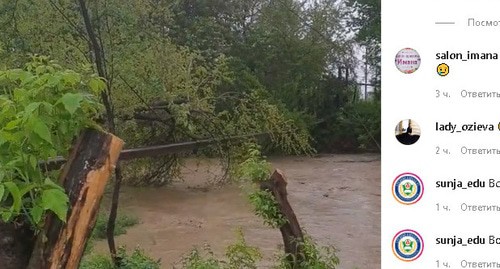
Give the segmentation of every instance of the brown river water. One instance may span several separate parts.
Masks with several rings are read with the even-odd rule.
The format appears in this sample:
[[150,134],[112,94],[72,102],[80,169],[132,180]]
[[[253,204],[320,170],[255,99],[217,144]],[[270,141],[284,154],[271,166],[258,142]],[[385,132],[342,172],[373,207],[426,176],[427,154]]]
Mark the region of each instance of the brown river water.
[[[129,229],[126,234],[116,237],[117,244],[124,245],[129,249],[139,246],[151,256],[162,261],[162,268],[173,268],[195,246],[202,246],[207,242],[217,255],[224,253],[225,247],[234,242],[236,238],[236,228],[241,226],[248,244],[259,247],[266,261],[270,261],[279,250],[282,240],[279,230],[266,227],[260,218],[254,215],[251,207],[240,188],[236,186],[206,187],[207,178],[213,178],[219,170],[216,162],[205,161],[201,162],[189,161],[182,172],[184,180],[165,187],[157,188],[124,188],[121,195],[120,211],[132,214],[140,218],[141,223]],[[270,159],[274,168],[282,169],[288,179],[288,198],[296,214],[300,224],[313,239],[321,245],[335,245],[340,261],[339,269],[380,269],[380,155],[370,154],[360,155],[332,155],[317,157],[283,157]],[[107,251],[107,244],[103,241],[96,246],[97,251]],[[260,268],[268,268],[270,263],[263,262]]]

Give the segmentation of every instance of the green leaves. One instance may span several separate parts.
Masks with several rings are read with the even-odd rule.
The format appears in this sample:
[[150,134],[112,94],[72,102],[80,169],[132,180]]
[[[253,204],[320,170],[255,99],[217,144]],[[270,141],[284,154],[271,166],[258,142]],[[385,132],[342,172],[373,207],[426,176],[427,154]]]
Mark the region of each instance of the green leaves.
[[0,217],[6,222],[20,219],[31,222],[34,229],[39,228],[47,212],[53,212],[60,220],[65,221],[68,209],[68,198],[63,188],[53,181],[58,176],[55,172],[50,174],[41,170],[38,162],[57,155],[63,156],[67,155],[73,139],[90,121],[98,113],[100,104],[97,97],[91,93],[103,89],[104,82],[96,76],[85,77],[71,70],[64,70],[58,65],[53,63],[46,57],[34,57],[32,62],[28,64],[26,70],[17,69],[4,71],[0,71],[0,145],[2,152],[0,156]]
[[52,141],[50,131],[47,125],[39,118],[32,117],[30,122],[30,126],[33,132],[39,136],[41,138],[50,144],[52,144]]
[[43,216],[44,210],[42,207],[36,204],[35,204],[31,210],[30,213],[32,219],[35,224],[37,224],[41,222]]
[[10,194],[12,198],[13,202],[12,203],[12,207],[13,211],[19,211],[21,208],[21,193],[17,185],[12,182],[5,182],[4,185]]
[[71,114],[73,115],[78,108],[80,107],[80,103],[83,99],[83,97],[81,94],[67,93],[56,103],[62,103],[67,111]]
[[75,85],[79,82],[81,81],[81,76],[77,73],[73,71],[69,70],[70,71],[65,72],[62,77],[65,83],[69,84],[70,85]]
[[3,196],[5,192],[5,187],[4,185],[0,185],[0,201],[4,200],[3,199]]
[[40,107],[41,103],[42,102],[33,102],[26,106],[24,110],[24,118],[26,119],[30,117],[34,112],[34,111]]
[[97,94],[106,88],[106,84],[101,78],[97,77],[92,77],[90,80],[88,85],[94,94]]
[[4,128],[3,129],[7,131],[12,130],[18,127],[21,121],[21,119],[17,119],[13,120],[6,124]]
[[260,182],[269,179],[271,166],[261,155],[260,149],[258,145],[251,143],[247,143],[244,147],[246,148],[245,153],[246,159],[241,162],[238,166],[236,172],[237,176],[243,179],[252,181],[253,182]]
[[66,221],[66,217],[68,209],[68,198],[66,194],[60,189],[50,189],[42,191],[42,206],[44,210],[50,210],[56,214],[61,221]]
[[271,192],[267,191],[259,190],[250,194],[249,196],[251,204],[255,206],[255,213],[259,216],[263,218],[265,224],[271,227],[275,228],[279,228],[284,225],[287,221],[281,213],[277,202]]

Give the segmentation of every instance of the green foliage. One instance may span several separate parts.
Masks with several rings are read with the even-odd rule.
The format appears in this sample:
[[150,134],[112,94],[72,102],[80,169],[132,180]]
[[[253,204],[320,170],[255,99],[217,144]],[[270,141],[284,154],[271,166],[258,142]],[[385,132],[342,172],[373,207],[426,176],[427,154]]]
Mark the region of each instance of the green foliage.
[[205,246],[205,252],[208,254],[203,255],[197,248],[193,249],[189,255],[184,258],[183,265],[183,269],[221,269],[221,262],[216,258],[214,254],[211,250],[209,246]]
[[[247,190],[250,203],[254,206],[254,210],[257,215],[263,218],[265,224],[277,229],[286,223],[286,221],[282,215],[275,199],[271,192],[254,188],[255,186],[259,187],[259,185],[269,179],[270,177],[271,164],[262,157],[261,154],[260,148],[257,144],[251,143],[247,143],[242,146],[247,150],[242,155],[234,158],[243,160],[236,166],[235,173],[236,177],[241,180],[253,182],[255,184],[248,190]],[[245,183],[242,187],[246,187]]]
[[188,269],[221,269],[221,262],[217,259],[212,251],[209,246],[205,246],[206,253],[204,256],[201,251],[196,248],[194,248],[188,256],[184,257],[183,268]]
[[337,135],[332,139],[332,143],[338,142],[341,143],[347,143],[360,149],[375,151],[380,151],[381,127],[381,123],[380,102],[360,102],[347,107],[339,112],[336,119],[335,126]]
[[[78,72],[66,71],[52,64],[32,64],[23,69],[0,72],[0,151],[8,154],[0,156],[0,216],[9,221],[22,214],[38,225],[46,211],[52,211],[64,218],[67,199],[55,182],[56,175],[40,173],[37,162],[58,155],[65,155],[72,139],[82,127],[92,124],[88,119],[98,111],[94,96],[107,85],[118,134],[131,147],[264,132],[270,134],[272,151],[277,149],[288,154],[307,154],[315,152],[310,143],[316,140],[316,149],[324,150],[345,149],[373,149],[380,136],[380,103],[362,103],[357,100],[357,87],[342,74],[346,68],[354,69],[353,44],[357,42],[369,48],[369,65],[379,67],[380,0],[349,0],[346,5],[332,5],[330,1],[314,1],[306,5],[295,0],[266,1],[262,0],[210,0],[150,1],[120,0],[96,1],[88,6],[92,24],[102,49],[108,81],[78,73],[86,73],[93,64],[94,56],[88,45],[88,36],[82,32],[81,11],[73,1],[64,0],[47,2],[26,0],[0,2],[0,57],[7,66],[22,66],[28,52],[49,55]],[[207,148],[203,153],[232,161],[232,171],[234,175],[258,184],[268,178],[270,166],[260,155],[255,138],[240,142],[224,142]],[[123,172],[133,184],[163,185],[179,172],[179,154],[161,158],[132,161]],[[270,225],[278,227],[284,223],[269,192],[255,191],[249,196],[258,214]],[[351,30],[355,30],[356,40],[351,39]],[[350,28],[345,27],[346,18],[350,19]]]
[[[88,6],[95,31],[104,53],[108,84],[117,124],[117,134],[125,140],[128,146],[159,144],[210,137],[224,137],[250,132],[272,132],[275,143],[286,153],[311,152],[303,146],[312,140],[308,132],[313,131],[315,141],[322,141],[343,131],[331,128],[326,132],[318,132],[314,124],[323,121],[328,125],[335,125],[335,113],[352,103],[342,96],[353,87],[342,74],[345,66],[354,71],[355,63],[353,48],[356,42],[368,47],[370,66],[379,66],[380,20],[380,0],[350,0],[334,5],[329,1],[315,1],[306,5],[296,0],[267,1],[261,0],[193,0],[140,2],[132,0],[97,1]],[[4,31],[0,32],[0,57],[8,64],[19,67],[28,52],[49,55],[76,70],[85,70],[93,60],[86,35],[81,31],[81,13],[73,1],[64,0],[47,3],[27,0],[0,3],[0,24],[4,26]],[[134,174],[134,178],[145,178],[155,184],[169,181],[158,182],[152,179],[171,177],[178,167],[178,161],[172,161],[172,166],[164,167],[160,162],[150,161],[152,169],[142,177]],[[224,155],[226,144],[211,148],[210,154]],[[140,112],[146,112],[148,120],[134,118]],[[323,149],[326,144],[317,142],[316,149]],[[90,83],[91,88],[98,85],[95,81]],[[66,102],[67,108],[71,110],[71,103]]]
[[[238,229],[238,237],[237,242],[227,247],[223,258],[217,258],[209,246],[205,245],[203,252],[196,248],[191,251],[191,253],[184,258],[183,269],[254,269],[258,268],[258,262],[263,258],[259,249],[248,245],[245,240],[242,231]],[[305,232],[304,241],[301,245],[304,253],[303,262],[292,268],[289,262],[288,257],[283,254],[277,255],[277,264],[272,268],[277,269],[336,269],[339,263],[335,248],[331,247],[319,247]]]
[[[322,83],[324,74],[330,74],[338,64],[342,46],[349,46],[345,39],[338,36],[339,30],[339,22],[341,18],[331,5],[319,2],[313,3],[306,8],[297,1],[289,0],[263,1],[259,16],[249,35],[250,44],[246,44],[247,55],[237,55],[245,60],[248,66],[254,67],[256,76],[268,92],[277,100],[281,101],[290,111],[313,111],[319,87]],[[343,42],[333,41],[334,38]]]
[[137,248],[133,251],[131,255],[127,255],[127,254],[124,248],[120,248],[118,255],[121,259],[122,266],[118,269],[160,269],[161,264],[159,260],[155,260],[145,254],[143,250]]
[[336,249],[330,246],[328,247],[318,247],[316,243],[312,239],[312,238],[304,232],[304,242],[300,243],[300,245],[303,250],[304,256],[301,263],[294,267],[291,266],[288,260],[289,257],[285,255],[280,255],[280,262],[278,266],[274,267],[276,269],[307,269],[311,268],[318,269],[336,269],[339,263],[339,260],[336,254]]
[[[351,65],[352,42],[345,36],[348,31],[343,25],[345,14],[327,1],[318,1],[306,6],[292,0],[271,2],[262,0],[166,1],[141,2],[130,0],[97,2],[88,6],[94,28],[103,48],[110,95],[117,128],[116,134],[125,140],[130,147],[169,143],[211,137],[218,138],[251,133],[270,132],[272,140],[269,150],[291,154],[311,153],[312,130],[317,149],[324,149],[330,137],[339,136],[344,130],[334,129],[337,111],[349,104],[349,99],[344,98],[347,86],[337,73],[339,67]],[[0,34],[3,50],[0,54],[5,61],[17,66],[27,52],[48,54],[76,70],[86,70],[93,59],[88,47],[87,36],[80,31],[81,13],[72,1],[51,1],[50,5],[26,0],[18,0],[15,4],[6,3],[0,4],[0,23],[6,27]],[[180,163],[178,154],[159,159],[133,160],[125,169],[126,182],[136,185],[162,185],[178,174]],[[227,158],[230,151],[239,151],[239,143],[223,143],[203,150],[206,155]],[[63,106],[71,113],[79,99],[69,95],[62,100]],[[35,121],[40,139],[48,140],[47,130]],[[318,131],[315,122],[327,120],[327,131]],[[100,87],[98,79],[87,84],[92,88]],[[36,21],[28,19],[34,17],[41,18]]]
[[[381,59],[381,50],[380,46],[381,40],[381,0],[346,0],[346,5],[348,16],[348,25],[355,33],[357,43],[358,42],[366,48],[366,59],[371,69],[375,75],[371,82],[377,85],[380,85],[380,79],[381,69],[380,65]],[[375,90],[379,90],[380,86],[378,86]]]
[[180,174],[181,163],[178,157],[166,156],[159,156],[161,157],[139,159],[128,161],[127,166],[123,167],[123,175],[127,180],[127,185],[138,186],[162,186],[171,183],[174,178],[178,178]]
[[109,255],[105,255],[99,254],[101,255],[93,255],[88,257],[84,257],[79,267],[81,269],[116,269]]
[[262,257],[259,249],[248,245],[244,237],[242,230],[238,228],[237,235],[237,241],[226,248],[225,258],[220,260],[216,258],[208,245],[205,246],[204,253],[195,248],[191,252],[191,253],[184,258],[183,267],[185,269],[254,269],[258,268],[256,264]]
[[248,245],[244,237],[242,229],[238,229],[237,234],[237,241],[233,244],[227,247],[226,252],[227,264],[225,268],[230,269],[242,269],[240,268],[257,269],[256,263],[262,258],[262,256],[258,248],[254,247]]
[[357,30],[356,38],[362,43],[380,43],[381,39],[381,0],[347,0],[347,6],[357,11],[355,14],[351,14],[350,20],[351,26],[353,30]]
[[286,220],[283,215],[282,215],[277,202],[271,192],[262,190],[253,192],[249,195],[250,201],[253,206],[255,211],[257,215],[263,218],[265,224],[270,226],[274,228],[279,228],[285,224]]
[[[285,256],[280,257],[280,262],[276,269],[307,269],[311,268],[324,269],[335,269],[339,261],[336,255],[336,250],[332,247],[327,247],[319,248],[313,240],[304,231],[304,242],[299,242],[304,254],[303,261],[299,264],[297,268],[290,268],[289,257]],[[275,228],[281,228],[287,221],[280,211],[279,206],[273,195],[270,191],[258,189],[253,189],[249,191],[248,196],[252,205],[254,206],[255,213],[263,219],[265,224]],[[270,164],[261,156],[260,149],[256,144],[245,144],[248,152],[245,156],[250,156],[239,165],[239,174],[246,177],[259,186],[266,184],[270,182],[264,182],[270,178],[269,172]],[[194,260],[204,262],[213,262],[215,259],[201,260],[198,252],[193,252],[192,256]],[[254,268],[252,267],[240,267],[243,268]]]
[[46,212],[50,211],[54,213],[62,220],[66,220],[68,198],[61,187],[57,183],[57,173],[44,173],[38,162],[61,155],[66,156],[74,138],[86,127],[94,126],[93,119],[99,111],[100,106],[95,95],[104,88],[104,83],[97,78],[89,76],[85,77],[71,70],[64,70],[58,65],[46,57],[33,57],[32,62],[28,63],[24,69],[15,69],[0,71],[0,127],[0,179],[0,214],[3,222],[14,221],[21,216],[35,227],[39,227]]
[[159,260],[155,260],[145,254],[143,250],[137,248],[129,255],[124,247],[120,247],[117,254],[121,262],[121,267],[115,267],[110,257],[102,255],[95,255],[88,257],[84,258],[79,268],[82,269],[160,269],[161,264]]
[[254,143],[246,143],[241,147],[244,149],[242,154],[238,156],[233,157],[237,159],[242,159],[242,161],[236,166],[235,177],[240,180],[248,181],[256,183],[264,181],[268,179],[270,174],[271,167],[270,163],[265,160],[261,155],[260,147]]
[[[127,229],[136,225],[140,222],[139,218],[131,215],[125,214],[119,214],[116,220],[115,224],[114,235],[116,236],[121,235],[126,233]],[[94,239],[103,239],[107,238],[107,228],[108,218],[109,218],[108,214],[100,213],[98,217],[91,236]]]
[[[95,244],[97,240],[106,239],[107,235],[108,214],[100,213],[97,217],[96,223],[93,230],[91,235],[88,239],[85,248],[84,255],[90,255],[94,248]],[[115,222],[114,236],[126,234],[128,228],[132,227],[136,225],[140,222],[139,218],[131,215],[118,213],[118,216]],[[99,257],[95,256],[97,257],[93,257],[93,260],[99,260]]]
[[285,108],[276,104],[272,104],[266,97],[266,93],[262,90],[254,90],[249,93],[234,109],[232,128],[237,128],[241,130],[247,129],[247,132],[263,131],[268,132],[271,138],[272,142],[284,152],[290,154],[309,154],[315,151],[310,145],[311,137],[307,129],[303,128],[293,120],[295,119],[287,114]]

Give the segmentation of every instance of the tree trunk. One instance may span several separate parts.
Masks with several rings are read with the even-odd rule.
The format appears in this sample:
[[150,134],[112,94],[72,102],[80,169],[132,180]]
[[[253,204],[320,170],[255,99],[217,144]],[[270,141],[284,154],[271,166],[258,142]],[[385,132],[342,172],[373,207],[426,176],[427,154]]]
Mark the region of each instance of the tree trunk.
[[93,130],[85,130],[77,141],[61,174],[60,181],[69,197],[69,209],[66,223],[61,222],[55,215],[49,214],[45,221],[44,231],[40,234],[31,258],[29,269],[43,269],[78,268],[88,238],[94,226],[101,199],[106,185],[113,171],[123,145],[123,141],[114,135]]
[[287,185],[286,179],[282,171],[278,169],[276,169],[268,181],[263,182],[261,185],[261,189],[271,191],[278,204],[281,213],[287,221],[280,229],[284,243],[285,251],[288,260],[290,264],[291,268],[297,268],[297,266],[304,258],[304,254],[302,244],[304,241],[302,230],[299,224],[295,214],[287,198],[286,184]]

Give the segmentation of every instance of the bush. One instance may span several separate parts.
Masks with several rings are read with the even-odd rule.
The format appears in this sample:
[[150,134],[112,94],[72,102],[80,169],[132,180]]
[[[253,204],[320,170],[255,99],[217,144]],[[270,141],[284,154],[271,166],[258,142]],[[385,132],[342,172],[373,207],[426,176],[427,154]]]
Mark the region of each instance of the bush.
[[[84,255],[90,254],[92,251],[95,244],[95,240],[102,239],[107,239],[107,231],[106,233],[107,228],[108,214],[100,213],[97,218],[94,228],[90,237],[87,241],[85,249]],[[137,217],[129,215],[119,215],[116,220],[114,234],[115,236],[125,234],[128,228],[136,225],[139,223],[139,219]],[[99,266],[95,268],[100,268]]]
[[381,119],[380,102],[376,101],[364,101],[347,105],[316,126],[312,131],[312,135],[316,140],[316,149],[321,152],[347,152],[370,151],[379,151],[381,136]]
[[[140,223],[137,217],[129,215],[119,215],[116,220],[114,234],[116,236],[121,235],[126,233],[127,228],[134,226]],[[92,235],[92,238],[97,239],[103,239],[107,238],[106,232],[107,230],[108,214],[100,213],[98,216]]]
[[121,247],[118,251],[118,256],[121,260],[121,266],[115,267],[110,257],[102,255],[94,255],[84,259],[80,265],[80,269],[160,269],[161,264],[160,260],[155,260],[144,253],[141,249],[137,248],[133,251],[131,255],[128,255],[125,248]]
[[4,223],[29,223],[35,231],[42,228],[47,213],[52,211],[61,221],[66,221],[69,199],[63,188],[57,183],[59,171],[45,172],[38,163],[58,156],[66,157],[72,144],[73,139],[79,135],[82,130],[88,127],[99,128],[93,120],[99,113],[100,105],[97,97],[99,92],[105,88],[105,82],[95,76],[83,75],[71,70],[66,70],[48,58],[33,56],[32,62],[28,63],[24,69],[0,70],[0,217]]
[[297,268],[291,268],[287,262],[288,255],[278,255],[280,263],[273,269],[307,269],[311,268],[318,269],[335,269],[339,263],[339,260],[336,254],[336,250],[333,246],[323,247],[318,247],[311,237],[304,233],[304,242],[300,244],[303,248],[304,254],[303,261],[299,264]]
[[125,249],[121,247],[118,254],[121,259],[122,265],[119,269],[160,269],[160,264],[161,266],[160,260],[155,260],[148,256],[140,249],[136,248],[129,257],[127,255]]
[[82,261],[79,268],[82,269],[115,269],[112,261],[109,256],[103,255],[94,255],[89,257],[85,257]]
[[[206,245],[203,252],[195,248],[189,255],[184,258],[183,269],[254,269],[258,268],[257,262],[261,260],[262,256],[258,248],[250,246],[245,241],[242,231],[238,230],[238,241],[227,247],[224,259],[218,259],[211,250],[210,246]],[[339,263],[335,248],[331,246],[327,247],[318,247],[311,237],[305,234],[302,245],[304,252],[303,262],[299,264],[297,268],[291,268],[287,261],[288,256],[281,254],[277,255],[278,264],[272,268],[277,269],[335,269]]]
[[236,242],[226,248],[225,259],[217,259],[212,251],[211,252],[210,246],[206,245],[204,249],[205,251],[205,255],[197,249],[195,249],[184,259],[183,266],[184,269],[256,269],[257,267],[256,263],[262,258],[260,251],[255,247],[250,246],[247,244],[242,231],[238,228],[237,235],[238,237]]
[[206,254],[204,255],[196,248],[192,250],[190,254],[185,257],[183,263],[183,268],[186,269],[220,269],[221,267],[220,263],[215,257],[209,246],[205,246],[205,250]]

